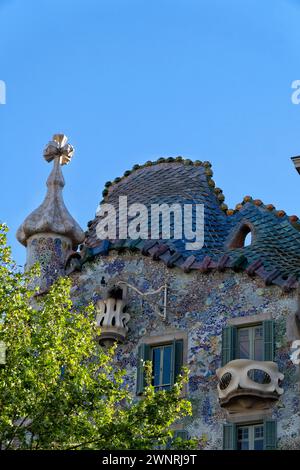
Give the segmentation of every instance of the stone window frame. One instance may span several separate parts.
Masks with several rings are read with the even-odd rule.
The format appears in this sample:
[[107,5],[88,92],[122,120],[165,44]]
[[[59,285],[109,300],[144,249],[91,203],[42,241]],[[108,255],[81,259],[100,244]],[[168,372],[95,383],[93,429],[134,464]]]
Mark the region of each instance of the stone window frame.
[[270,408],[272,407],[260,410],[252,410],[232,412],[226,412],[226,421],[233,424],[249,426],[258,423],[263,422],[267,418],[272,418],[272,409]]
[[241,317],[232,318],[228,319],[227,324],[227,326],[236,326],[237,328],[242,327],[247,327],[247,326],[251,327],[256,325],[257,324],[261,323],[266,320],[273,320],[271,312],[264,312],[262,313],[253,315],[249,315]]

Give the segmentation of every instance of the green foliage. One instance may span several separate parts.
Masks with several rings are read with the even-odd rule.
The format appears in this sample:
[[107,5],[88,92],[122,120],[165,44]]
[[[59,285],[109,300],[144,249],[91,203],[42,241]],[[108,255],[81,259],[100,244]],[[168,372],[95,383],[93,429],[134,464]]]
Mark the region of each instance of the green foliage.
[[[7,351],[6,365],[0,369],[0,449],[150,449],[165,446],[173,436],[170,427],[176,420],[191,414],[191,404],[182,398],[182,388],[187,379],[186,369],[181,379],[170,391],[155,392],[152,384],[146,387],[144,396],[140,399],[130,394],[124,382],[124,372],[113,367],[115,346],[104,350],[97,344],[96,337],[99,333],[96,326],[93,306],[88,306],[79,311],[72,303],[70,296],[71,282],[67,277],[59,279],[47,294],[39,295],[34,285],[39,273],[38,266],[26,273],[20,273],[11,259],[11,251],[6,242],[7,227],[0,225],[0,339],[6,343]],[[175,448],[195,448],[195,442],[177,439],[170,444]],[[151,384],[151,364],[147,364],[147,382]]]

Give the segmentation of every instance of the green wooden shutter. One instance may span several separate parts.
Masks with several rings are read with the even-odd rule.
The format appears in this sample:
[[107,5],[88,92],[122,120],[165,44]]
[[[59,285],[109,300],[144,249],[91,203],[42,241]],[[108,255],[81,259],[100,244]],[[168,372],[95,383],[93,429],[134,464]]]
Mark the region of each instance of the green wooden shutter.
[[236,358],[236,353],[237,331],[236,327],[232,326],[228,326],[224,328],[223,327],[222,336],[222,366],[226,365],[227,363]]
[[223,450],[235,450],[237,446],[236,425],[234,424],[228,424],[228,423],[223,425]]
[[264,422],[264,450],[272,450],[276,449],[277,445],[277,424],[275,420],[267,419]]
[[178,376],[181,372],[182,367],[183,363],[183,340],[177,340],[173,341],[172,357],[171,372],[171,383],[173,384],[175,383]]
[[139,395],[143,393],[145,385],[145,381],[144,366],[143,362],[150,360],[150,354],[151,350],[149,345],[143,343],[139,345],[138,349],[137,366],[137,380],[136,393]]
[[264,360],[267,361],[273,361],[274,359],[274,321],[272,320],[267,320],[263,322],[263,326],[264,348]]

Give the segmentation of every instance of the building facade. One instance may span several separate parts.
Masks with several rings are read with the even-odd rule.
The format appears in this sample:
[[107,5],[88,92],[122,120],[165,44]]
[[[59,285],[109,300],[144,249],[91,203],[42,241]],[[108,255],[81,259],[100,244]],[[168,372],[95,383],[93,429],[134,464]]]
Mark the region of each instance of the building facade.
[[[300,272],[300,222],[296,216],[290,216],[247,195],[234,211],[227,208],[222,190],[214,185],[210,162],[190,161],[181,157],[163,159],[136,166],[113,181],[106,183],[99,210],[84,233],[68,212],[62,198],[63,180],[61,165],[69,161],[73,150],[62,136],[55,136],[44,152],[46,160],[55,162],[47,184],[47,195],[41,206],[25,219],[16,236],[27,249],[27,267],[39,260],[42,268],[41,290],[46,290],[57,276],[68,275],[73,280],[72,298],[77,305],[95,304],[100,343],[107,344],[117,340],[116,367],[126,369],[125,382],[137,397],[142,395],[144,385],[143,360],[153,360],[153,384],[157,389],[170,388],[184,364],[189,368],[189,381],[183,393],[192,401],[193,415],[175,426],[178,433],[198,438],[199,449],[300,449],[300,411],[299,366],[291,359],[292,346],[300,337],[300,316],[298,312],[298,280]],[[166,237],[162,227],[163,216],[159,217],[159,237],[151,238],[153,223],[152,205],[162,206],[173,208],[191,204],[204,206],[204,245],[198,249],[190,249],[182,220],[182,236],[175,239],[176,210],[170,210],[170,237]],[[139,217],[139,228],[148,228],[148,237],[124,237],[124,212],[119,203],[125,196],[128,209],[132,204]],[[113,238],[100,239],[98,229],[107,215],[110,206],[114,207],[117,221]],[[126,228],[135,217],[131,211],[125,221]],[[143,207],[150,210],[143,214]]]

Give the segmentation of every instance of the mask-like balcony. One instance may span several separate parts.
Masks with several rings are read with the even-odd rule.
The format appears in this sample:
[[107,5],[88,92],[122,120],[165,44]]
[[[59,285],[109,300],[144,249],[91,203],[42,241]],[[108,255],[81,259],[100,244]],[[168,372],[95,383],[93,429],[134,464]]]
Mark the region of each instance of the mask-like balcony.
[[99,338],[100,342],[115,341],[123,342],[125,339],[128,331],[128,327],[127,325],[130,319],[130,315],[126,311],[126,293],[125,289],[113,289],[108,295],[110,296],[106,299],[97,301],[96,306],[96,313],[97,311],[96,320],[97,326],[99,326],[101,330],[100,336]]
[[278,371],[278,367],[276,363],[268,361],[259,361],[244,359],[238,359],[229,362],[224,367],[217,369],[216,373],[219,380],[218,387],[219,400],[222,407],[227,408],[231,411],[237,411],[242,408],[257,408],[262,409],[268,407],[270,402],[278,399],[283,392],[279,382],[283,380],[284,375]]

